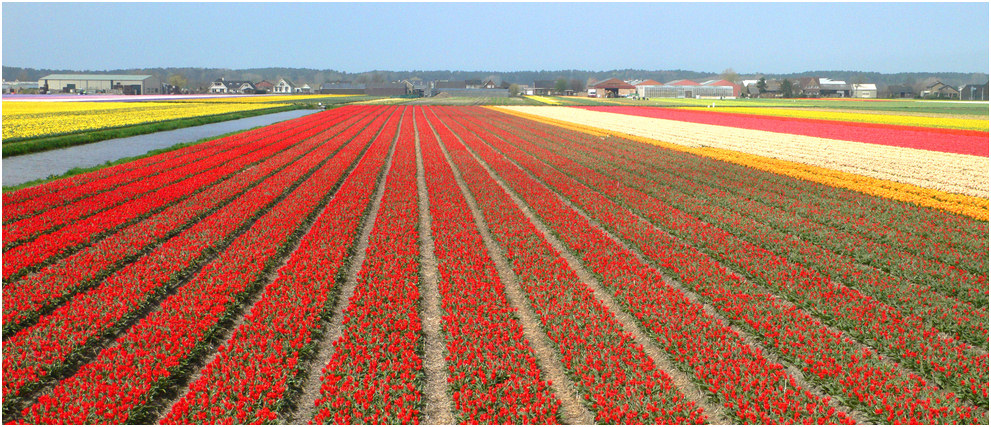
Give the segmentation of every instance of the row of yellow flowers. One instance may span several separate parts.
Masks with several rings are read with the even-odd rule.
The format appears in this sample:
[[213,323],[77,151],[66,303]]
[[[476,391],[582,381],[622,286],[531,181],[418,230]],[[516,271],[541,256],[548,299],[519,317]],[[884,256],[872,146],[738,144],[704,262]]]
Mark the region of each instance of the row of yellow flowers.
[[816,111],[781,108],[741,107],[717,107],[713,108],[697,107],[685,107],[685,109],[696,110],[714,111],[771,116],[801,118],[837,121],[884,124],[908,126],[989,131],[989,120],[940,117],[930,117],[905,115],[860,113],[820,110]]
[[541,122],[602,137],[614,136],[650,144],[673,150],[694,154],[808,181],[856,191],[874,196],[912,203],[921,206],[939,209],[985,221],[989,219],[989,206],[988,199],[951,193],[898,182],[860,175],[791,161],[770,158],[731,150],[709,147],[695,147],[675,144],[618,131],[585,125],[535,115],[500,107],[489,107],[495,110]]
[[525,97],[531,99],[541,103],[551,105],[558,105],[562,104],[558,100],[548,97],[533,95],[528,95]]
[[174,102],[193,103],[199,103],[203,102],[212,103],[282,103],[305,102],[322,99],[332,98],[353,97],[362,97],[365,95],[333,94],[302,94],[298,95],[260,95],[238,96],[221,96],[209,98],[205,97],[175,100]]
[[273,108],[284,104],[196,103],[149,102],[3,102],[2,136],[4,140],[41,137],[171,120]]
[[713,147],[795,162],[924,187],[941,191],[987,198],[989,187],[987,178],[989,171],[987,157],[939,152],[850,141],[695,123],[554,106],[532,107],[509,107],[538,115],[691,147]]

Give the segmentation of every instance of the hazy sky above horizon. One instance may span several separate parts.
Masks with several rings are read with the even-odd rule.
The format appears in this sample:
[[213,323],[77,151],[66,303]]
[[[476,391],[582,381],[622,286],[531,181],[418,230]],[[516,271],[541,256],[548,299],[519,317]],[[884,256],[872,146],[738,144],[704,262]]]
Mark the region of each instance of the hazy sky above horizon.
[[817,70],[846,70],[886,72],[989,72],[989,3],[300,3],[2,3],[2,65],[54,69],[95,70],[165,67],[207,67],[230,68],[296,67],[358,72],[374,70],[465,70],[472,71],[666,69],[718,72],[730,67],[741,73],[786,73]]

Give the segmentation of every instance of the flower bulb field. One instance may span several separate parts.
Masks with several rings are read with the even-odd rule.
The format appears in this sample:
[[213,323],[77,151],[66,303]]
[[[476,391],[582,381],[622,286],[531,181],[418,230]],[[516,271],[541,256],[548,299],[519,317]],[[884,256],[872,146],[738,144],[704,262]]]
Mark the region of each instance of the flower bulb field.
[[[21,424],[848,424],[989,424],[989,160],[987,119],[782,109],[578,105],[565,99],[535,96],[531,106],[348,105],[3,194],[2,421]],[[64,107],[125,121],[142,121],[148,106],[105,104],[100,112],[87,106]],[[21,111],[12,136],[76,131],[35,126],[49,111]],[[175,115],[254,109],[263,105],[174,103]]]

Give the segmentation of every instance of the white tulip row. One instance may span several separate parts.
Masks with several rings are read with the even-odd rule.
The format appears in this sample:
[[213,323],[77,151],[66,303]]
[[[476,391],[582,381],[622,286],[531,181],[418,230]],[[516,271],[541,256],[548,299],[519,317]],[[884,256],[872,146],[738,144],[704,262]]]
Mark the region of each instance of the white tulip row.
[[678,121],[564,107],[540,106],[506,106],[501,108],[577,124],[616,131],[689,147],[713,147],[822,167],[854,174],[909,184],[952,193],[988,198],[989,188],[989,163],[987,157],[958,154],[781,133]]

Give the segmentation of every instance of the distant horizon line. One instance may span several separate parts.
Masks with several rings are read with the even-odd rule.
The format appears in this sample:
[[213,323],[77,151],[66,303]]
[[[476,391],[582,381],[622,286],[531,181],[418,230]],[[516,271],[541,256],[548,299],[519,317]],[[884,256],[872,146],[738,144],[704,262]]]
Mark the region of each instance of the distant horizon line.
[[[197,69],[211,69],[237,71],[254,70],[277,68],[296,70],[328,71],[346,74],[363,74],[381,72],[403,73],[426,72],[492,73],[532,73],[573,71],[595,73],[602,73],[620,71],[634,71],[655,72],[666,71],[687,72],[718,75],[724,71],[700,71],[676,68],[668,69],[620,68],[605,70],[597,70],[570,68],[534,70],[476,70],[442,69],[375,69],[363,71],[347,71],[328,68],[295,67],[279,66],[237,68],[202,66],[163,66],[110,68],[99,70],[68,68],[52,68],[19,66],[2,64],[6,67],[39,70],[66,70],[90,72],[94,73],[127,70],[182,68]],[[739,75],[780,74],[794,74],[818,72],[846,72],[888,74],[924,74],[928,73],[991,74],[991,71],[909,71],[887,72],[861,70],[820,69],[816,70],[810,70],[786,72],[749,72],[733,71]]]

